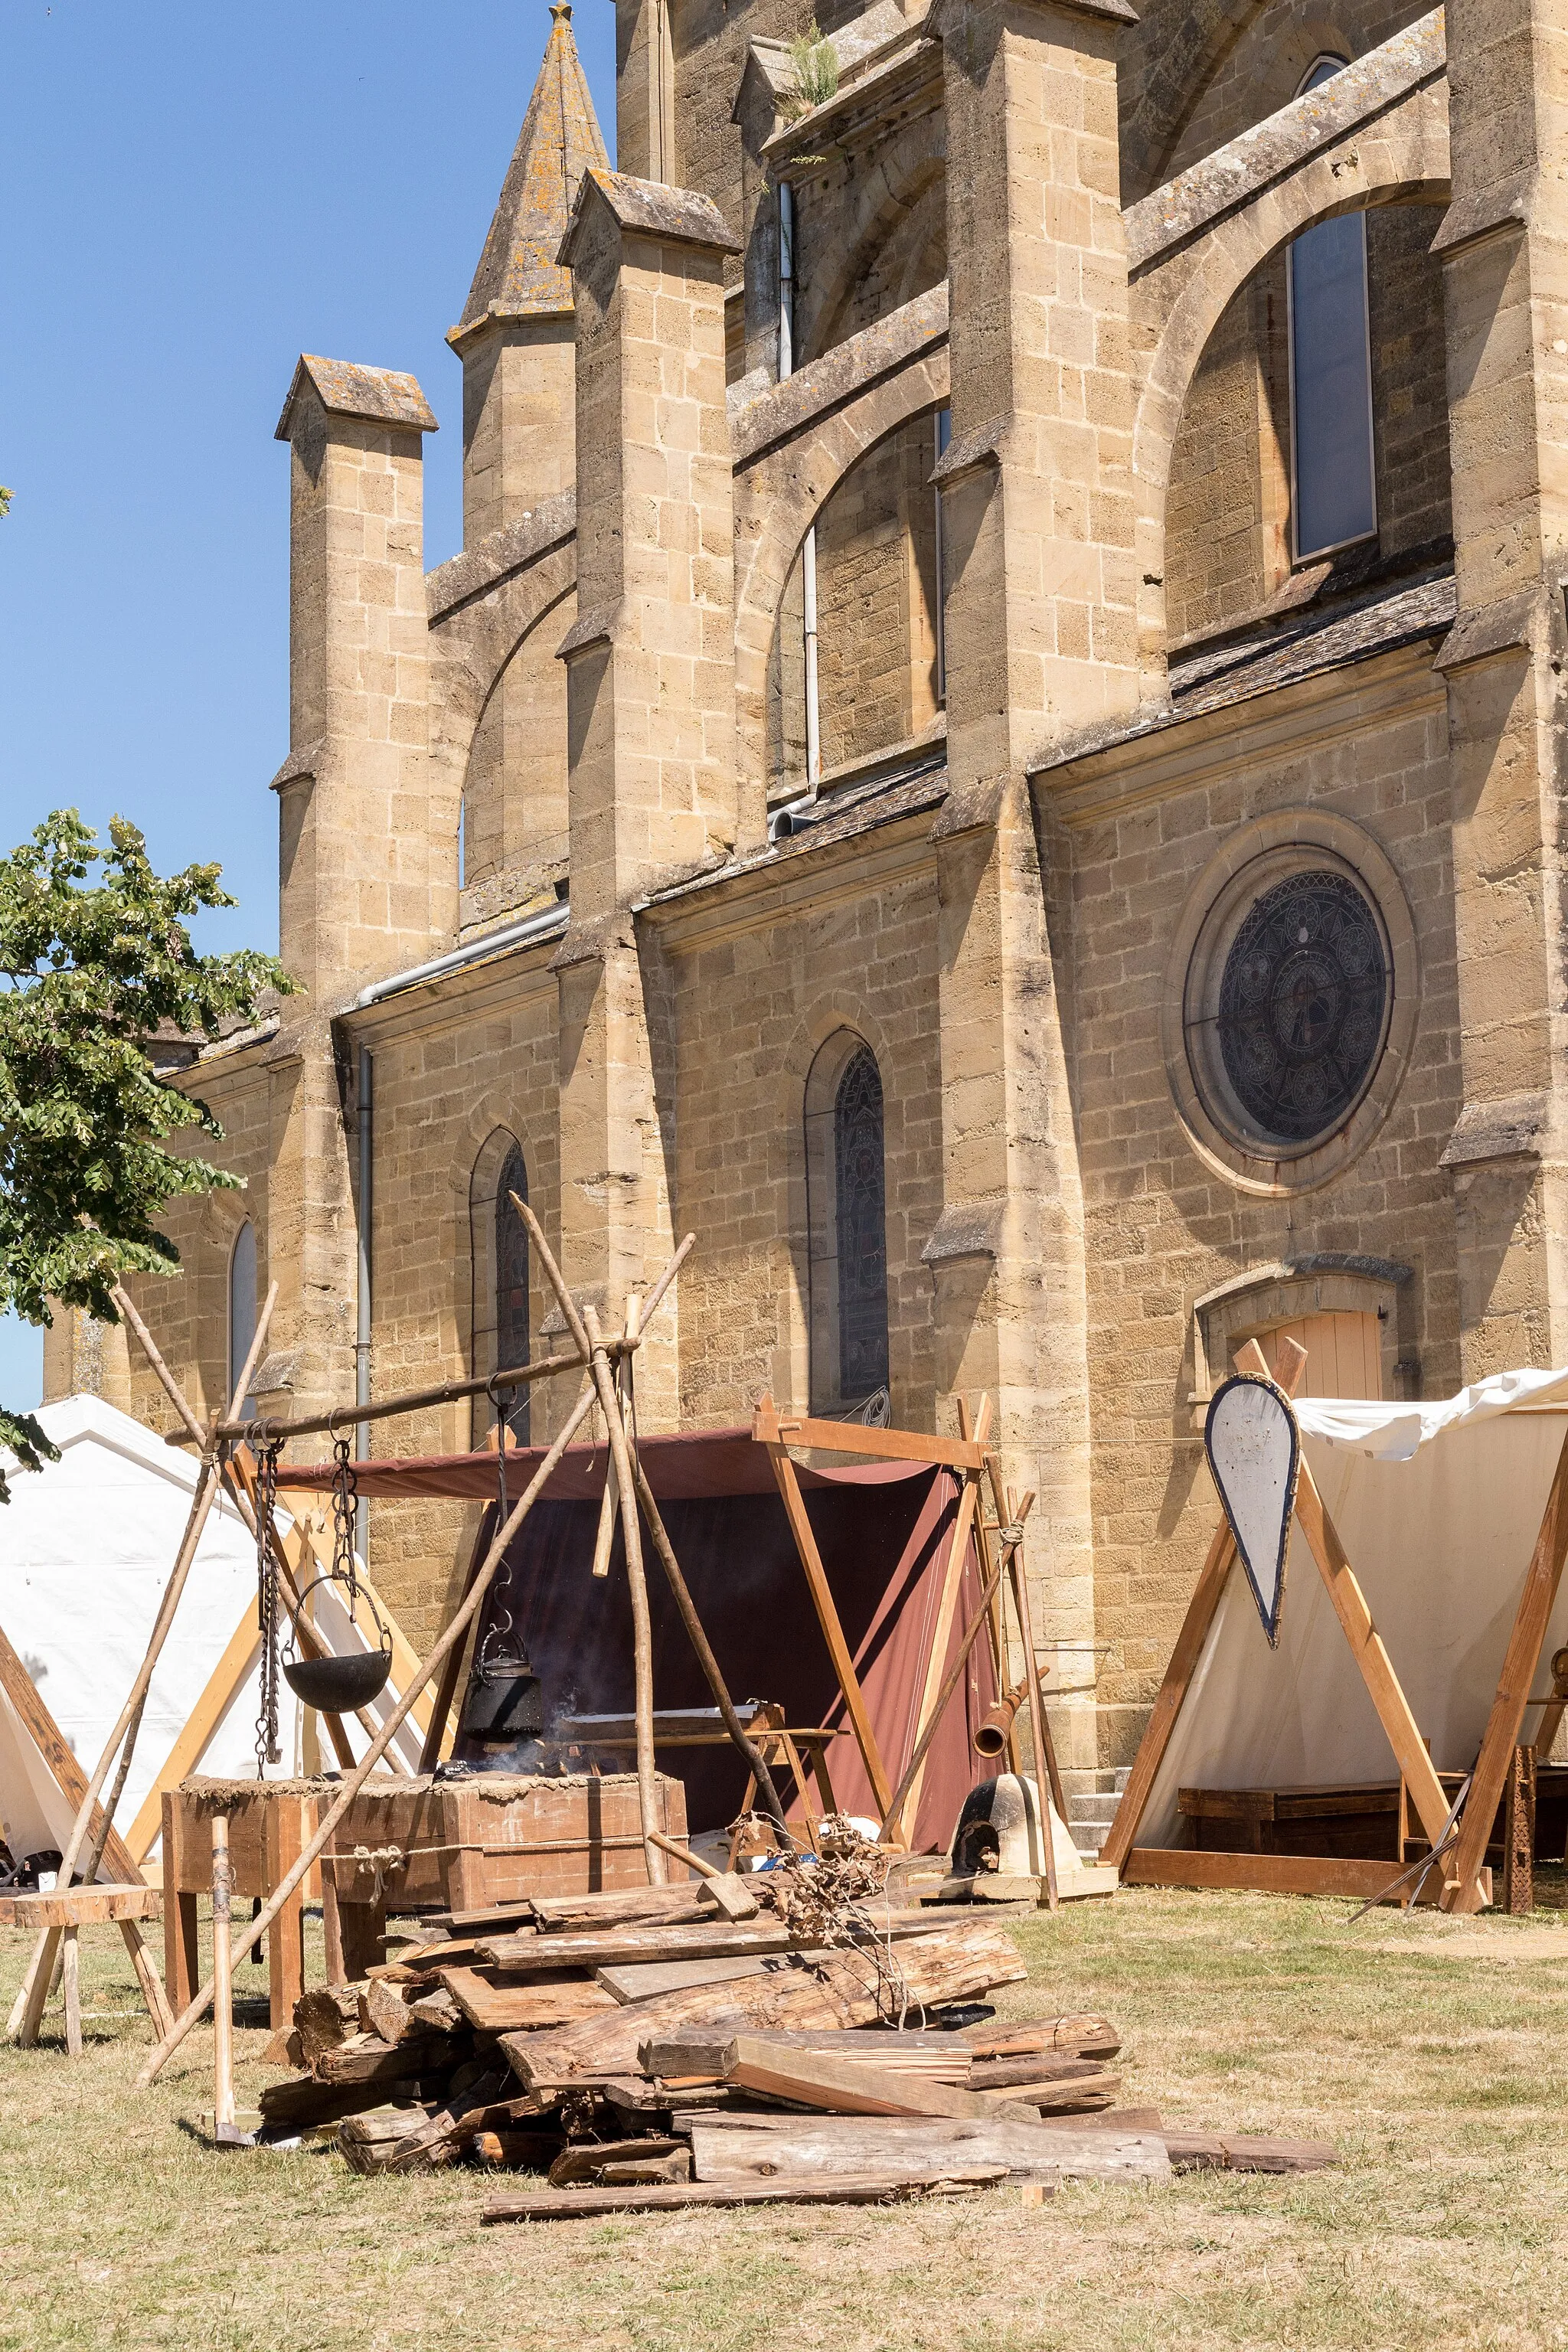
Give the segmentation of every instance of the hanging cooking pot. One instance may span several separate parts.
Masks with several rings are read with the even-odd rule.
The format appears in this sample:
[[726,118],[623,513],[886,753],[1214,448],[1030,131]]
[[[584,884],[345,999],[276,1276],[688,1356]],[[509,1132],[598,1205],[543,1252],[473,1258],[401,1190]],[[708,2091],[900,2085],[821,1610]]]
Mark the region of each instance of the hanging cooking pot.
[[354,1544],[357,1486],[347,1438],[334,1440],[333,1522],[334,1544],[332,1565],[304,1589],[294,1610],[280,1661],[284,1675],[293,1692],[307,1705],[325,1713],[339,1715],[366,1706],[380,1695],[389,1679],[393,1652],[392,1634],[367,1587],[363,1594],[375,1624],[376,1645],[342,1655],[325,1654],[308,1658],[298,1654],[296,1644],[310,1597],[320,1587],[333,1587],[352,1625],[357,1624],[357,1606],[361,1593]]
[[524,1650],[511,1655],[490,1656],[491,1643],[510,1628],[510,1616],[505,1628],[494,1628],[486,1639],[472,1671],[460,1719],[461,1733],[486,1743],[510,1744],[520,1738],[542,1737],[546,1725],[542,1685]]

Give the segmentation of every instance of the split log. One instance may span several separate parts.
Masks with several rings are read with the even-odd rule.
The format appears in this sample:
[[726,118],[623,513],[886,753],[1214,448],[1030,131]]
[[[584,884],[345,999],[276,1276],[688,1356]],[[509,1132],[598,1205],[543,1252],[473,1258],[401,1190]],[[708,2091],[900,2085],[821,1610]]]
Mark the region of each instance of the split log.
[[449,2033],[463,2031],[470,2021],[460,2009],[450,1992],[444,1987],[438,1986],[434,1990],[408,2001],[408,2009],[416,2023],[427,2029]]
[[408,2035],[394,2046],[374,2035],[354,2034],[334,2048],[323,2052],[314,2063],[312,2070],[315,2081],[327,2085],[343,2086],[388,2081],[399,2076],[449,2070],[457,2060],[451,2035],[421,2032]]
[[318,2058],[359,2032],[359,1999],[368,1990],[364,1983],[335,1987],[314,1988],[300,1995],[294,2003],[293,2022],[300,2038],[302,2063],[312,2067]]
[[997,1984],[1019,1981],[1027,1973],[1006,1931],[987,1920],[922,1934],[896,1948],[901,1993],[887,1981],[884,1958],[854,1949],[836,1952],[810,1968],[795,1962],[722,1988],[718,1995],[704,1987],[674,1993],[546,2034],[508,2034],[501,2044],[524,2086],[584,2074],[632,2073],[641,2042],[682,2039],[681,2031],[700,2022],[705,2031],[721,2022],[728,2039],[735,2031],[862,2026],[880,2019],[893,1999],[933,2006],[970,1998]]
[[719,2070],[726,2081],[743,2089],[837,2113],[973,2118],[987,2113],[986,2104],[967,2091],[922,2079],[918,2074],[847,2062],[773,2043],[762,2035],[738,2035],[722,2053]]
[[780,2115],[694,2117],[687,2126],[692,2145],[694,2178],[701,2182],[865,2173],[921,2177],[947,2163],[1005,2165],[1012,2178],[1050,2183],[1055,2178],[1168,2181],[1171,2167],[1163,2140],[1152,2134],[988,2119],[984,2121]]
[[692,2184],[548,2190],[493,2200],[480,2210],[482,2223],[585,2219],[615,2213],[786,2204],[838,2205],[899,2202],[921,2194],[968,2193],[996,2186],[1007,2177],[1004,2167],[979,2166],[947,2168],[923,2176],[845,2176],[815,2179],[802,2177],[781,2182],[741,2181],[702,2187]]
[[1091,2075],[1077,2081],[1037,2082],[972,2094],[987,2111],[1012,2113],[1022,2107],[1044,2113],[1074,2114],[1111,2106],[1121,2091],[1121,2076],[1096,2069]]
[[331,2084],[303,2075],[264,2086],[258,2100],[264,2128],[273,2131],[302,2131],[389,2104],[417,2105],[420,2085],[415,2078]]
[[685,2141],[663,2136],[573,2145],[563,2150],[548,2169],[550,2185],[555,2189],[598,2182],[607,2163],[643,2163],[664,2159],[678,2153],[685,2159],[686,2169],[680,2178],[690,2178],[690,2149]]
[[459,1968],[443,1970],[443,1983],[468,2022],[479,2031],[498,2033],[564,2026],[619,2008],[616,1995],[575,1972],[557,1971],[521,1984],[497,1983],[494,1973]]
[[419,2025],[398,1987],[374,1976],[369,1979],[362,2002],[362,2013],[367,2021],[367,2031],[392,2047],[414,2036],[429,2032],[430,2027]]
[[1110,2021],[1095,2014],[1076,2014],[1053,2020],[1037,2019],[994,2023],[963,2030],[963,2036],[976,2060],[1052,2052],[1080,2056],[1111,2057],[1119,2054],[1121,2045],[1118,2031]]
[[966,2086],[973,2091],[998,2089],[1015,2085],[1098,2079],[1104,2072],[1097,2061],[1046,2052],[1038,2054],[974,2061],[963,2077]]
[[[965,2053],[938,2048],[921,2051],[920,2034],[853,2030],[825,2033],[762,2032],[747,2037],[748,2048],[775,2052],[784,2058],[812,2058],[969,2087],[970,2070]],[[732,2074],[739,2045],[734,2034],[692,2035],[672,2041],[643,2042],[638,2049],[638,2063],[644,2074],[666,2080],[700,2077],[720,2080]]]

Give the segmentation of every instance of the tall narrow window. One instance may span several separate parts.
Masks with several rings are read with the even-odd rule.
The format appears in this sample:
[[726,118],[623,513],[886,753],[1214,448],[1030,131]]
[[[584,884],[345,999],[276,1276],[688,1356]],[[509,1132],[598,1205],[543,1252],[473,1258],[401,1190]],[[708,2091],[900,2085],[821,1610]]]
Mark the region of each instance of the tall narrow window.
[[864,1045],[852,1056],[839,1083],[835,1106],[835,1198],[839,1281],[839,1390],[843,1403],[856,1403],[887,1384],[889,1358],[882,1087],[875,1056]]
[[[1357,212],[1325,221],[1291,243],[1288,257],[1292,444],[1294,553],[1298,562],[1376,534],[1376,518],[1364,214]],[[1300,94],[1317,88],[1342,69],[1346,60],[1322,56],[1305,79]]]
[[[475,1376],[485,1377],[526,1364],[530,1359],[529,1248],[526,1230],[510,1197],[529,1198],[525,1161],[521,1144],[507,1129],[496,1129],[480,1150],[470,1183],[470,1239],[472,1271],[472,1359]],[[526,1444],[529,1436],[529,1390],[524,1386],[506,1400],[508,1427],[518,1443]],[[482,1394],[474,1401],[472,1433],[476,1446],[486,1442],[495,1423],[496,1408],[490,1398]]]
[[830,1416],[885,1417],[889,1380],[888,1257],[886,1226],[883,1090],[876,1054],[856,1033],[845,1027],[832,1034],[816,1053],[806,1080],[804,1127],[808,1234],[806,1276],[810,1397],[813,1412]]
[[[228,1273],[228,1398],[234,1397],[254,1339],[258,1318],[257,1276],[258,1264],[254,1226],[248,1220],[239,1228],[231,1250]],[[249,1412],[249,1398],[239,1400],[242,1412]]]

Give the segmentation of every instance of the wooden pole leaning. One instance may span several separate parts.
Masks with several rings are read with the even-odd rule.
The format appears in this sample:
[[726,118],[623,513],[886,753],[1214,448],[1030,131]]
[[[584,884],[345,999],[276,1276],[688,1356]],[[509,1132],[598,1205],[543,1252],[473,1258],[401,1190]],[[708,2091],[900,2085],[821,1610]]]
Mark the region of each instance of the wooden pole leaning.
[[233,1981],[229,1941],[233,1877],[229,1859],[228,1816],[220,1811],[211,1819],[215,2072],[214,2137],[220,2142],[235,2135],[236,2116],[233,2074]]
[[[219,1487],[213,1418],[205,1433],[202,1462],[186,1523],[170,1578],[157,1611],[143,1657],[123,1706],[86,1788],[58,1873],[57,1885],[68,1891],[86,1844],[93,1846],[86,1879],[96,1877],[117,1801],[123,1789],[132,1747],[141,1722],[153,1675],[172,1624]],[[14,2032],[22,2047],[36,2044],[47,1992],[49,1971],[45,1963],[49,1930],[39,1938],[19,2000],[22,2013]],[[275,1283],[268,1291],[230,1410],[241,1403],[259,1358],[278,1294]],[[92,1839],[94,1809],[110,1769],[124,1742],[125,1750],[113,1797],[103,1810],[102,1840]]]
[[1568,1440],[1565,1436],[1531,1559],[1479,1755],[1453,1857],[1454,1888],[1445,1891],[1444,1907],[1459,1914],[1470,1914],[1483,1907],[1479,1876],[1498,1806],[1500,1801],[1568,1554]]
[[605,1418],[612,1461],[615,1465],[633,1624],[636,1766],[639,1819],[650,1885],[667,1884],[665,1859],[655,1839],[658,1824],[654,1743],[651,1625],[641,1544],[641,1531],[615,1381],[592,1303],[584,1308],[584,1326],[591,1343],[592,1373]]
[[[361,1761],[344,1780],[331,1806],[256,1917],[243,1927],[231,1950],[231,1964],[237,1966],[270,1925],[329,1843],[338,1824],[387,1746],[395,1736],[426,1683],[467,1632],[518,1528],[521,1526],[594,1402],[594,1389],[586,1385],[542,1463],[498,1535],[464,1601],[370,1745]],[[137,2088],[148,2087],[204,2012],[214,1993],[210,1978],[163,2038],[137,2077]]]
[[[921,1759],[909,1781],[904,1797],[912,1821],[918,1813],[924,1774],[924,1755],[931,1743],[921,1738],[933,1715],[956,1614],[973,1527],[976,1517],[981,1473],[964,1473],[947,1557],[931,1648],[915,1726],[916,1743]],[[974,1441],[983,1444],[989,1430],[992,1401],[988,1392],[983,1395],[973,1430]],[[901,1826],[896,1812],[892,1825],[895,1832]]]
[[1053,1914],[1058,1907],[1059,1898],[1050,1807],[1054,1761],[1040,1691],[1026,1571],[1021,1552],[1022,1520],[1015,1520],[1010,1503],[1004,1521],[1002,1489],[994,1456],[988,1456],[986,1466],[999,1521],[1006,1527],[1009,1537],[1016,1525],[1019,1541],[1011,1545],[1007,1555],[1014,1601],[1023,1648],[1034,1750],[1036,1792],[1040,1803],[1043,1875],[1047,1907]]
[[[1223,1510],[1172,1653],[1159,1693],[1100,1856],[1101,1864],[1122,1870],[1131,1853],[1158,1772],[1237,1553],[1229,1526]],[[1282,1343],[1276,1383],[1293,1398],[1304,1371],[1307,1352],[1289,1339]],[[1237,1369],[1270,1378],[1261,1349],[1254,1339],[1237,1353]]]
[[958,1653],[933,1700],[904,1773],[891,1796],[879,1831],[879,1839],[886,1839],[898,1822],[924,1768],[925,1761],[947,1707],[959,1685],[978,1635],[991,1622],[991,1607],[1016,1547],[1022,1540],[1022,1525],[1036,1498],[1032,1490],[1025,1498],[1016,1524],[1004,1529],[1001,1556],[988,1575],[979,1602],[962,1638]]

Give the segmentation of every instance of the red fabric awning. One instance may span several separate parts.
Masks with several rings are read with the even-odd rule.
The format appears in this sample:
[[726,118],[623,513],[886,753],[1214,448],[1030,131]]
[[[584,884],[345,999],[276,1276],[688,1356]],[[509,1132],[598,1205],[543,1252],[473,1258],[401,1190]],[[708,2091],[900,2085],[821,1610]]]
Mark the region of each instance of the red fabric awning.
[[[749,1426],[639,1438],[638,1449],[650,1486],[659,1501],[777,1493],[766,1449],[752,1441]],[[415,1457],[375,1456],[353,1465],[358,1493],[370,1499],[433,1498],[495,1500],[500,1460],[494,1449],[460,1454]],[[609,1461],[607,1444],[569,1446],[543,1490],[542,1501],[599,1501]],[[931,1476],[931,1464],[885,1461],[818,1472],[796,1465],[802,1488],[885,1484]],[[295,1465],[279,1463],[279,1489],[328,1491],[337,1475],[331,1462]],[[514,1502],[542,1464],[548,1447],[508,1448],[506,1482]]]

